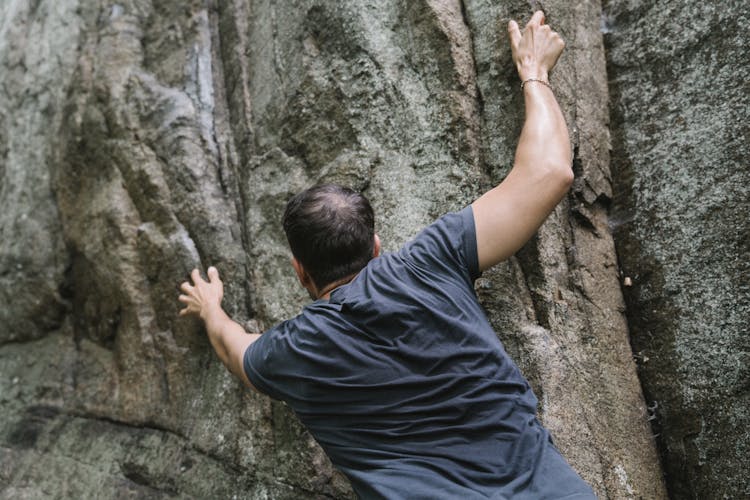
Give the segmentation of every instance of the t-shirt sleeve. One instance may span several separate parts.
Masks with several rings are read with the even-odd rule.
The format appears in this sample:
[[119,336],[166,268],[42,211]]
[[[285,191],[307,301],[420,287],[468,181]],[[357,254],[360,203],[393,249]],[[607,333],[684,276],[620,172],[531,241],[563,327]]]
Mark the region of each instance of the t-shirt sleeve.
[[243,364],[246,375],[255,388],[274,399],[285,400],[285,396],[278,383],[278,379],[282,374],[283,369],[289,365],[286,361],[289,350],[288,337],[285,333],[284,323],[283,323],[263,333],[256,341],[249,345],[244,354]]
[[468,206],[462,210],[446,214],[418,234],[415,239],[405,245],[403,252],[417,266],[439,273],[453,274],[462,277],[471,285],[481,275],[478,265],[477,242],[472,206]]

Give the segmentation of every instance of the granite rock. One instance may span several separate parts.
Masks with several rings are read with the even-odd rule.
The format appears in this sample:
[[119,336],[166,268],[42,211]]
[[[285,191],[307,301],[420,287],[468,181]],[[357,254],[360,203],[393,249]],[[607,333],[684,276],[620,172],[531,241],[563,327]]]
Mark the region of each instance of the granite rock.
[[[177,288],[193,267],[217,266],[226,284],[224,305],[230,314],[249,328],[269,326],[299,311],[307,298],[296,282],[279,222],[287,198],[318,181],[340,182],[361,190],[372,200],[385,250],[394,250],[442,213],[461,208],[505,177],[524,114],[504,31],[509,18],[526,19],[535,5],[519,1],[293,1],[11,0],[0,5],[0,298],[5,302],[0,322],[0,498],[140,497],[349,498],[354,494],[286,406],[245,390],[225,372],[196,320],[178,317]],[[576,181],[571,193],[519,255],[489,272],[477,284],[478,294],[503,342],[529,378],[540,399],[539,417],[552,431],[559,449],[602,498],[665,498],[660,467],[629,343],[617,259],[607,220],[614,189],[609,169],[608,87],[598,1],[544,3],[549,19],[569,45],[552,77],[574,142]]]
[[651,2],[607,0],[603,16],[612,98],[612,154],[616,193],[611,220],[623,273],[633,285],[625,288],[632,342],[661,453],[671,497],[682,499],[749,498],[750,442],[750,337],[747,333],[750,315],[750,187],[748,110],[750,106],[750,68],[745,31],[750,12],[748,2]]

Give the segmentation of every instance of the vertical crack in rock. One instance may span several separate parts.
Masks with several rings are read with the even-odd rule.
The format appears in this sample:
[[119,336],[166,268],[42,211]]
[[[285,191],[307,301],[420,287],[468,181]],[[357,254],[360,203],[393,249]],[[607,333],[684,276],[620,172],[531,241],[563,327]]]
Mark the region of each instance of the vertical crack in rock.
[[243,281],[247,291],[246,309],[250,316],[256,317],[256,325],[264,322],[258,318],[257,304],[255,297],[255,281],[252,277],[252,263],[249,261],[254,241],[250,231],[247,213],[251,209],[246,187],[247,170],[254,152],[254,142],[252,102],[250,95],[250,71],[248,57],[250,49],[248,43],[248,20],[250,16],[250,7],[247,0],[234,0],[231,4],[224,2],[218,2],[212,24],[214,30],[215,62],[222,69],[216,77],[217,85],[223,88],[224,124],[226,131],[227,141],[234,152],[231,164],[236,184],[235,204],[239,221],[243,253],[246,259],[244,277]]
[[476,79],[476,71],[473,53],[473,46],[470,32],[464,17],[464,8],[461,0],[428,0],[427,3],[437,17],[440,27],[450,42],[450,50],[454,68],[460,89],[454,96],[460,115],[465,123],[466,131],[463,138],[468,145],[470,161],[475,167],[479,168],[480,156],[479,151],[480,145],[479,94]]
[[[582,172],[570,198],[571,212],[568,241],[575,250],[572,254],[574,263],[571,269],[571,290],[577,294],[580,309],[584,311],[585,329],[595,336],[596,341],[583,339],[589,346],[589,358],[608,368],[591,381],[602,386],[600,405],[619,400],[621,404],[611,417],[620,422],[618,429],[629,424],[636,429],[637,441],[627,434],[609,432],[608,440],[615,442],[620,449],[639,449],[637,454],[615,454],[603,458],[604,485],[611,498],[624,493],[655,498],[665,496],[660,467],[647,424],[647,417],[630,350],[627,325],[622,314],[624,306],[619,286],[619,277],[613,242],[607,227],[607,202],[613,196],[609,171],[609,143],[607,107],[608,100],[604,56],[601,34],[578,28],[596,22],[600,16],[601,9],[597,1],[573,9],[577,20],[572,52],[575,99],[574,129],[578,132],[575,145]],[[593,431],[600,435],[610,424],[603,424],[599,416],[592,416]],[[639,462],[650,464],[645,472],[632,460],[636,455]],[[588,74],[580,69],[590,67],[597,69]],[[612,376],[623,381],[613,387]]]
[[[212,84],[215,89],[216,98],[214,102],[214,126],[216,130],[216,139],[219,146],[220,158],[220,171],[226,172],[221,178],[227,178],[225,193],[235,208],[236,222],[233,235],[240,238],[243,260],[243,282],[246,296],[244,316],[251,317],[255,316],[254,307],[254,292],[252,281],[247,279],[249,270],[246,260],[247,251],[250,245],[250,238],[247,232],[244,215],[246,210],[245,200],[240,188],[240,163],[242,155],[237,152],[232,126],[229,97],[227,92],[228,82],[225,70],[222,45],[220,15],[215,6],[212,0],[208,6],[209,24],[209,33],[211,38],[212,66]],[[246,115],[245,119],[249,120],[250,101],[243,89],[243,100]]]

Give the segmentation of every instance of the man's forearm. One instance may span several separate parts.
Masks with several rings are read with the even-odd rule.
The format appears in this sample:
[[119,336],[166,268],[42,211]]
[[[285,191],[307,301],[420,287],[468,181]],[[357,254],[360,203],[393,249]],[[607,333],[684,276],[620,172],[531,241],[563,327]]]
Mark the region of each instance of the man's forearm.
[[224,344],[223,337],[225,331],[231,331],[237,328],[241,328],[241,326],[232,320],[228,316],[221,307],[212,307],[202,316],[209,339],[216,353],[222,362],[227,365],[227,357],[226,348]]
[[[514,168],[525,170],[529,175],[542,174],[559,174],[565,178],[572,176],[571,163],[571,150],[567,127],[559,106],[551,89],[542,83],[531,81],[524,86],[524,95],[526,110],[526,118],[516,151]],[[561,196],[565,193],[562,189]]]
[[208,309],[202,317],[211,343],[217,355],[230,372],[244,380],[245,376],[241,360],[247,346],[259,337],[259,334],[248,334],[243,327],[231,319],[220,306],[216,306]]

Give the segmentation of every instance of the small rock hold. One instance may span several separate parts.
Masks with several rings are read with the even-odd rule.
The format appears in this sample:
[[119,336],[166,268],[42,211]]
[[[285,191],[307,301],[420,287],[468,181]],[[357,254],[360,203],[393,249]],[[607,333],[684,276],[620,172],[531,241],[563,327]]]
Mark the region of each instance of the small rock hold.
[[632,279],[629,277],[624,277],[623,282],[623,286],[628,287],[632,286]]

